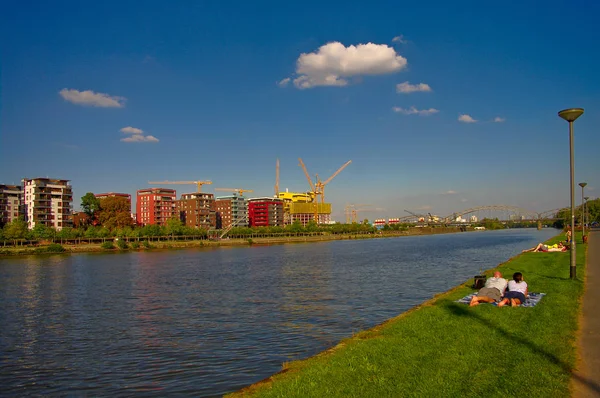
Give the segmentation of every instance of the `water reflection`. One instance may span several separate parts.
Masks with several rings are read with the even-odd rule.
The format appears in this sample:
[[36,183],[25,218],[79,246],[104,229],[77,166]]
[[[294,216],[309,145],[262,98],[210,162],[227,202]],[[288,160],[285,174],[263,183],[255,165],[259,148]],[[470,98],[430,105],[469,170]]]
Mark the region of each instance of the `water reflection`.
[[470,278],[480,270],[490,268],[551,235],[556,231],[512,230],[506,231],[359,241],[340,241],[314,244],[242,247],[138,253],[32,257],[0,260],[0,385],[3,395],[177,395],[212,396],[235,390],[280,370],[283,362],[315,354],[358,331],[374,326]]

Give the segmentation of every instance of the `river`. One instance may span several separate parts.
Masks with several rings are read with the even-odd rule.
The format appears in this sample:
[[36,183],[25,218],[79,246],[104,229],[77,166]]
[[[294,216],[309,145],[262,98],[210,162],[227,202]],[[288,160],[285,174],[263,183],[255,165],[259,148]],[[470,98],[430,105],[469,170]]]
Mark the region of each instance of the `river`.
[[331,347],[354,332],[370,328],[470,279],[481,270],[492,268],[520,252],[559,233],[556,229],[512,229],[383,239],[333,241],[320,243],[99,254],[34,256],[0,259],[0,391],[2,396],[48,395],[93,396],[135,395],[160,396],[174,395],[219,396],[258,381],[280,370],[283,362],[305,358]]

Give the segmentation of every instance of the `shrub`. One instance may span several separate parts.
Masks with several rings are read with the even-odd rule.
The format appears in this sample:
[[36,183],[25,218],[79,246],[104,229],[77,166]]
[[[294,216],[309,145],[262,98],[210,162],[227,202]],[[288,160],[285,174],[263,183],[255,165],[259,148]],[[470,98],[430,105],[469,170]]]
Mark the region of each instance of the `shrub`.
[[254,243],[252,238],[248,238],[247,241],[249,245],[253,245],[253,243]]
[[110,241],[106,241],[101,244],[101,248],[103,249],[110,250],[115,248],[112,242]]
[[66,251],[66,250],[62,245],[57,243],[52,243],[54,244],[50,244],[46,249],[47,252],[54,253],[61,253]]
[[118,240],[117,241],[117,245],[119,249],[123,250],[128,248],[127,242],[125,240],[121,239],[120,239]]
[[152,246],[149,241],[143,241],[142,243],[144,247],[148,249],[151,248],[152,248]]
[[131,244],[131,248],[135,249],[139,249],[140,245],[139,242],[132,242]]

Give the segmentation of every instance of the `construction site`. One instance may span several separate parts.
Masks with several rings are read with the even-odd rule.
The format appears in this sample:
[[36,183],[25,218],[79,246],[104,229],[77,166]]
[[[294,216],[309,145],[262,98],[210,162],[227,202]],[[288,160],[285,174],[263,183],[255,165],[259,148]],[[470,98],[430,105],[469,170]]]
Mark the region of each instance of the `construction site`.
[[[301,192],[280,191],[280,164],[277,158],[276,163],[274,196],[266,198],[245,198],[244,193],[253,192],[253,189],[229,188],[214,188],[215,192],[231,192],[227,195],[215,197],[215,194],[202,192],[202,185],[211,185],[213,181],[149,181],[149,185],[196,185],[196,192],[183,194],[178,202],[175,198],[175,191],[159,188],[138,191],[136,215],[139,224],[145,225],[152,222],[157,208],[178,213],[181,220],[190,227],[225,229],[250,226],[285,226],[298,222],[304,226],[312,222],[321,225],[332,224],[332,205],[325,200],[325,187],[353,161],[349,160],[323,181],[318,174],[312,179],[303,160],[299,158],[299,165],[305,175],[309,190]],[[142,193],[150,198],[140,197]],[[354,209],[354,219],[358,209]],[[162,215],[162,219],[169,218]]]

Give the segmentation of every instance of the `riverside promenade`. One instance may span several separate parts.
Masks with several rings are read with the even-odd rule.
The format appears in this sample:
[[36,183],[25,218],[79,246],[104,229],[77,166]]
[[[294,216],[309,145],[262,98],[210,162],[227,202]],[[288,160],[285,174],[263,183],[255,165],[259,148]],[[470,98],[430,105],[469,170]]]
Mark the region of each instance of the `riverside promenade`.
[[[588,238],[587,267],[581,319],[581,327],[579,339],[577,371],[573,374],[573,398],[600,397],[600,312],[598,308],[600,304],[600,230],[590,230]],[[584,248],[580,245],[577,249]]]

